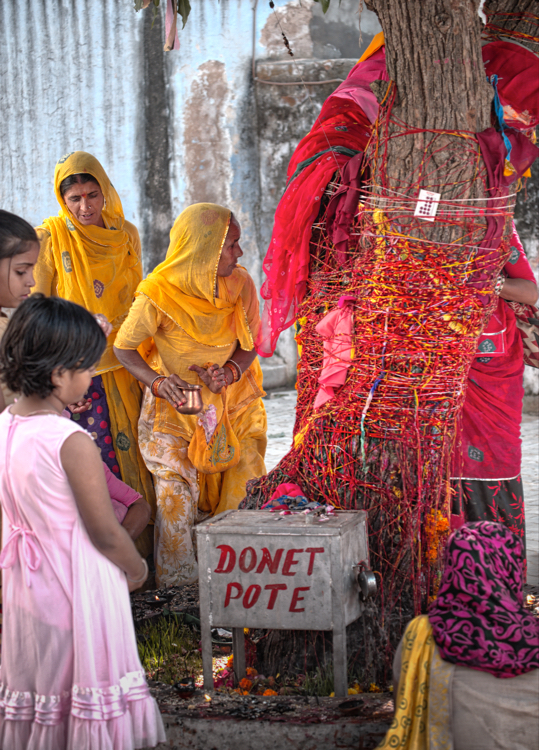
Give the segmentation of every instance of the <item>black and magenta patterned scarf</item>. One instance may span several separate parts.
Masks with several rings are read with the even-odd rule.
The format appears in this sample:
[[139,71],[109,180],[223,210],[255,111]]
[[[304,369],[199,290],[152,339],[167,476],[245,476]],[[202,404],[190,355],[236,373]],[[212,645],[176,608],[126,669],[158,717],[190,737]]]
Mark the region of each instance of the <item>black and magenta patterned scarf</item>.
[[523,607],[523,547],[519,538],[505,526],[494,522],[481,521],[463,526],[450,537],[445,554],[444,569],[437,599],[432,603],[428,614],[436,644],[443,659],[458,665],[488,672],[499,678],[510,678],[539,668],[539,620]]

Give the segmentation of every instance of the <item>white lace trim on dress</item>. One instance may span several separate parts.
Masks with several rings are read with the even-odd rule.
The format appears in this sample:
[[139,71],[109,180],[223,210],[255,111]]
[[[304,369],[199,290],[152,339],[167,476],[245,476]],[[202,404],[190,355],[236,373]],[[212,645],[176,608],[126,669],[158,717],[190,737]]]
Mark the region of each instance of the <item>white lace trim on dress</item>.
[[48,726],[53,726],[61,723],[67,714],[82,719],[104,721],[120,717],[127,712],[127,702],[150,698],[144,672],[142,670],[129,673],[120,679],[120,683],[106,688],[90,688],[74,685],[70,695],[68,691],[59,695],[40,695],[35,693],[9,690],[7,686],[0,684],[0,715],[10,721],[29,721]]

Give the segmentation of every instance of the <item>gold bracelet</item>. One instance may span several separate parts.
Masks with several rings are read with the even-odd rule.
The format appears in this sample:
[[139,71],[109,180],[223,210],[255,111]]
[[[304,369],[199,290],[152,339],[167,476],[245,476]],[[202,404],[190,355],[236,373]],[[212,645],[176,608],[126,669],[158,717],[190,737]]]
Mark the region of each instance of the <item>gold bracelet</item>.
[[158,375],[152,382],[150,386],[150,390],[151,392],[156,398],[159,397],[158,390],[161,383],[167,379],[166,376],[164,376]]
[[241,379],[243,372],[239,364],[232,359],[231,358],[227,361],[230,362],[237,368],[238,372],[238,379]]

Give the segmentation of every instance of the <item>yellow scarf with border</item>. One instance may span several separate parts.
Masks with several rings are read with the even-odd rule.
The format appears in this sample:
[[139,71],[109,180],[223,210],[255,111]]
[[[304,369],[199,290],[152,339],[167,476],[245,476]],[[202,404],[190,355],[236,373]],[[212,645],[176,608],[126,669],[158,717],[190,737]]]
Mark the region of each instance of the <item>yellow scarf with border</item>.
[[388,750],[392,748],[400,748],[404,750],[453,750],[449,695],[454,666],[442,660],[436,647],[428,615],[422,615],[415,618],[408,624],[403,637],[402,646],[401,669],[397,694],[394,698],[395,702],[395,716],[383,742],[378,746],[376,750]]
[[[199,203],[187,207],[175,221],[170,234],[170,242],[166,257],[138,287],[137,295],[144,294],[163,312],[195,341],[208,346],[227,347],[238,340],[242,349],[249,351],[253,349],[253,337],[248,322],[241,295],[246,275],[239,267],[226,280],[226,294],[221,280],[217,276],[217,270],[224,242],[230,225],[231,211],[219,205],[208,203]],[[215,297],[217,287],[220,295]]]
[[[102,313],[112,323],[113,331],[107,340],[107,347],[97,369],[98,375],[121,367],[112,351],[117,331],[128,313],[134,292],[142,277],[142,265],[138,254],[134,249],[132,237],[126,229],[122,205],[118,194],[99,161],[91,155],[82,151],[77,151],[61,158],[55,167],[54,182],[55,195],[60,206],[59,215],[45,220],[41,226],[51,235],[51,250],[58,277],[57,295],[84,307],[93,313]],[[60,190],[61,182],[68,176],[86,172],[98,181],[105,198],[105,206],[102,212],[105,228],[80,224],[64,203]]]

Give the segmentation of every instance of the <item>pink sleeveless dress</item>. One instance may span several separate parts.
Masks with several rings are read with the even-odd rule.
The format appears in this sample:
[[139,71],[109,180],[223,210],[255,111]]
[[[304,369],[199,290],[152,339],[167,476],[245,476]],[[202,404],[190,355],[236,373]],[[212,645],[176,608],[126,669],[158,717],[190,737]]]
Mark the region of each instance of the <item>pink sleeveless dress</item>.
[[73,433],[82,430],[73,422],[56,415],[12,416],[8,407],[0,416],[0,500],[2,505],[3,547],[0,562],[3,572],[3,623],[0,676],[0,749],[5,750],[128,750],[153,746],[166,739],[159,709],[150,695],[138,656],[125,574],[94,547],[85,528],[59,457],[62,444]]

